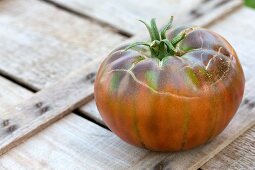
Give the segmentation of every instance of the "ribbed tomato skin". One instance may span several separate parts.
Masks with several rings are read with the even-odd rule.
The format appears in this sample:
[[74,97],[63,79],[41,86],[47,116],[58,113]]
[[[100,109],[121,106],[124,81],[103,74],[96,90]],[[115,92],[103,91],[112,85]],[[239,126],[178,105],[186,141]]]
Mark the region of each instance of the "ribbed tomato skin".
[[[104,61],[101,65],[96,78],[94,89],[94,94],[97,107],[106,125],[117,135],[122,139],[130,144],[156,151],[178,151],[193,148],[209,141],[223,131],[230,121],[236,112],[242,99],[243,95],[245,81],[243,71],[236,53],[229,43],[219,35],[206,29],[196,28],[191,30],[188,34],[178,45],[179,50],[185,52],[180,56],[169,56],[160,61],[156,58],[151,58],[148,51],[145,49],[124,51],[123,48],[113,51]],[[167,35],[169,39],[177,34],[187,28],[184,27],[175,29]]]

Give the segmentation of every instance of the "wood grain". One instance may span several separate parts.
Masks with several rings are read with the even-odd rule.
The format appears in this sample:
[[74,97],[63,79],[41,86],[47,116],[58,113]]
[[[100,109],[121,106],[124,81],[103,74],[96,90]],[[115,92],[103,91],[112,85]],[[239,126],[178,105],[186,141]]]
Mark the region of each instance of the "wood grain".
[[7,125],[0,128],[0,155],[19,143],[21,141],[36,133],[40,130],[51,124],[53,122],[59,119],[81,105],[87,100],[91,97],[91,91],[93,91],[93,86],[91,86],[91,77],[89,78],[88,76],[83,79],[80,79],[80,75],[85,72],[96,72],[93,62],[83,70],[78,70],[52,86],[36,93],[32,97],[16,106],[9,109],[4,112],[6,113],[2,115],[0,120],[3,125],[3,122],[8,121]]
[[100,169],[104,170],[107,169],[125,169],[132,166],[131,165],[144,157],[148,152],[148,151],[131,146],[123,142],[110,132],[86,120],[81,118],[74,114],[70,114],[52,125],[48,128],[34,136],[24,143],[14,148],[6,154],[0,157],[0,169],[5,169],[9,170],[18,169],[25,169],[23,170],[32,169]]
[[[42,108],[35,109],[32,107],[36,105],[41,107],[44,105],[38,104],[39,100],[37,99],[43,99],[43,101],[47,101],[46,99],[53,97],[50,101],[51,107],[52,105],[52,110],[46,109],[42,109],[48,113],[43,115],[35,121],[30,123],[34,128],[30,129],[26,129],[25,126],[19,128],[12,132],[14,141],[13,139],[9,145],[2,145],[6,148],[14,146],[11,144],[18,144],[15,142],[21,142],[21,139],[26,139],[19,136],[23,133],[27,135],[26,138],[38,130],[37,127],[45,127],[49,123],[56,120],[62,115],[66,114],[71,109],[78,106],[86,100],[86,96],[81,96],[75,101],[72,95],[76,96],[80,92],[77,88],[81,88],[84,89],[84,87],[88,90],[86,95],[89,95],[91,90],[88,85],[90,81],[86,80],[84,84],[84,79],[86,76],[79,77],[84,71],[87,73],[92,73],[90,72],[97,68],[93,68],[85,66],[77,72],[81,74],[74,74],[68,77],[60,82],[67,91],[67,93],[62,95],[58,98],[53,96],[55,95],[58,96],[63,89],[60,89],[60,84],[56,84],[36,94],[35,97],[29,99],[25,101],[17,107],[11,109],[8,112],[19,114],[20,113],[25,114],[28,112],[33,115],[34,114],[38,114]],[[159,158],[158,160],[162,160],[153,166],[160,167],[165,165],[162,159],[165,158],[164,154],[159,154],[150,152],[147,156],[148,151],[137,149],[133,149],[136,151],[142,156],[138,157],[132,156],[130,163],[125,163],[125,157],[121,156],[119,158],[123,165],[117,167],[123,167],[124,164],[128,167],[132,165],[139,166],[139,165],[144,166],[143,162],[146,162],[150,159]],[[192,152],[184,154],[187,157],[181,157],[177,154],[171,154],[174,160],[186,160],[186,163],[182,163],[185,165],[191,165],[195,167],[203,163],[204,160],[201,161],[201,157],[208,152],[216,155],[214,147],[208,148],[203,150],[204,152],[198,150],[194,153]],[[77,86],[76,91],[68,90],[74,81],[76,82],[80,79],[83,85],[75,85]],[[112,147],[116,148],[118,151],[123,149],[122,146],[113,145]],[[191,159],[192,156],[196,156],[196,158],[200,162],[194,162]],[[110,138],[109,144],[112,143],[117,144],[112,141],[120,139],[114,138]],[[218,148],[218,149],[225,146],[225,142],[221,140],[217,142],[224,142]],[[123,155],[127,154],[128,155],[131,150],[127,147],[127,152],[123,152]],[[75,122],[74,124],[74,128],[77,128]],[[103,147],[110,150],[112,148]],[[64,102],[59,100],[67,100]],[[70,105],[66,105],[66,103],[70,103]],[[77,152],[81,151],[78,148]],[[206,159],[210,158],[207,155]],[[124,142],[118,141],[122,144]],[[105,142],[106,139],[101,141]],[[25,131],[22,130],[24,127]],[[218,146],[217,143],[214,144]],[[77,122],[77,126],[79,125]],[[37,126],[33,126],[37,124]],[[246,128],[249,126],[245,126]],[[99,164],[100,166],[103,164]],[[110,157],[109,155],[106,156]]]
[[95,121],[103,125],[105,125],[104,121],[103,121],[101,116],[96,106],[96,104],[94,98],[87,103],[81,107],[79,109],[80,112],[85,115],[90,117],[91,118]]
[[[43,131],[37,134],[27,141],[14,148],[6,154],[0,157],[0,169],[16,170],[39,169],[124,169],[129,167],[148,153],[148,151],[134,147],[124,143],[109,131],[98,126],[74,114],[70,114]],[[33,94],[33,93],[9,81],[4,78],[0,77],[0,117],[6,116],[3,111],[10,107],[30,98]],[[11,122],[6,120],[4,124],[1,120],[1,128],[3,126],[7,127]],[[25,114],[17,116],[29,116],[26,112]],[[32,112],[29,111],[30,114],[34,114]],[[12,135],[16,135],[14,131]]]
[[33,89],[38,90],[49,86],[65,76],[72,71],[81,67],[96,58],[100,57],[104,58],[108,52],[115,46],[127,38],[115,33],[115,31],[108,27],[99,25],[93,21],[87,19],[83,19],[61,10],[44,2],[35,0],[13,0],[11,1],[5,0],[0,1],[0,2],[0,35],[1,39],[0,44],[0,72],[20,82]]
[[11,82],[0,76],[0,118],[4,117],[3,116],[3,114],[6,109],[18,104],[20,101],[25,100],[31,97],[32,97],[32,93],[27,90],[23,88],[18,88],[18,86]]
[[107,23],[120,30],[129,34],[134,35],[144,30],[143,25],[137,23],[137,19],[148,20],[152,18],[157,18],[161,25],[172,15],[175,16],[175,23],[180,24],[187,23],[193,20],[200,18],[209,13],[215,14],[215,10],[222,7],[224,8],[230,4],[234,6],[239,6],[242,1],[240,0],[227,0],[229,1],[215,0],[208,1],[200,0],[178,0],[180,1],[172,0],[147,0],[139,3],[135,0],[109,0],[105,1],[97,0],[47,0],[47,1],[56,3],[59,5],[77,12],[77,13],[85,15],[95,19],[95,18],[104,23]]
[[254,145],[255,137],[255,126],[252,127],[252,128],[248,130],[242,135],[238,138],[232,143],[223,149],[220,153],[215,156],[209,161],[204,165],[200,168],[204,170],[211,169],[225,169],[232,170],[237,169],[254,170],[255,164],[255,143]]

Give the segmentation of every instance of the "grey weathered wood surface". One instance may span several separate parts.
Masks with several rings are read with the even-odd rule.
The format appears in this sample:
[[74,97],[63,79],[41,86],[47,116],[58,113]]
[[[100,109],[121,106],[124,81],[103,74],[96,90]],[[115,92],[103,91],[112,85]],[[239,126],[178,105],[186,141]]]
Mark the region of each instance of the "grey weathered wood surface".
[[2,0],[0,3],[0,35],[1,39],[0,44],[0,72],[18,81],[35,90],[47,87],[65,76],[72,71],[86,64],[99,56],[104,57],[109,53],[111,49],[127,38],[117,33],[111,28],[100,25],[94,21],[86,19],[80,18],[57,8],[42,1],[34,0]]
[[[77,107],[81,106],[84,102],[90,98],[93,87],[91,84],[91,80],[86,78],[87,77],[81,79],[79,75],[83,74],[84,72],[91,71],[95,69],[94,62],[93,62],[83,70],[78,70],[74,72],[65,78],[54,85],[50,87],[40,91],[35,94],[30,98],[16,106],[6,110],[2,115],[0,120],[4,126],[0,128],[0,156],[14,146],[18,144],[23,140],[36,133],[50,124],[68,114]],[[3,122],[8,122],[5,126]]]
[[[72,75],[68,77],[49,88],[43,90],[38,93],[28,100],[16,107],[6,111],[7,112],[6,116],[2,119],[3,121],[7,120],[10,121],[8,128],[13,128],[13,131],[15,131],[15,135],[5,134],[1,136],[2,140],[0,144],[0,153],[3,153],[19,143],[21,141],[32,135],[50,124],[54,121],[60,118],[72,110],[78,107],[82,103],[86,101],[87,97],[93,93],[93,83],[92,83],[96,69],[99,64],[99,60],[89,66],[85,66],[72,74]],[[37,1],[30,1],[32,2],[36,2],[35,7],[39,6],[45,10],[48,8],[45,4],[40,5]],[[18,65],[19,69],[23,70],[24,65],[21,65],[16,59],[11,63]],[[7,58],[10,63],[13,57],[11,54],[11,58]],[[35,74],[33,72],[27,71],[27,73]],[[48,11],[49,10],[56,10],[49,7]],[[6,41],[10,40],[7,35]],[[38,79],[33,78],[33,82]],[[20,3],[24,1],[16,1]],[[5,62],[1,65],[5,66]],[[83,73],[87,73],[87,75],[83,75]],[[18,51],[25,52],[22,50],[18,50]],[[22,60],[25,64],[27,62]],[[1,131],[5,131],[2,128]],[[10,46],[7,42],[8,47]],[[30,14],[27,16],[31,16]],[[22,41],[23,39],[19,40]],[[14,114],[7,114],[12,113]]]
[[[84,159],[88,159],[88,164],[84,164],[93,168],[126,168],[134,166],[138,168],[147,167],[154,167],[158,168],[171,165],[172,168],[178,165],[178,168],[191,167],[195,168],[199,167],[218,152],[232,141],[239,135],[247,129],[254,124],[254,120],[249,118],[254,116],[254,111],[249,111],[247,105],[242,105],[238,113],[238,118],[234,119],[234,123],[231,123],[230,130],[227,129],[220,137],[215,140],[217,142],[213,142],[203,147],[188,152],[184,152],[172,154],[161,154],[150,152],[136,148],[130,146],[124,143],[107,131],[91,123],[85,123],[84,120],[72,114],[56,123],[49,128],[35,136],[32,139],[16,148],[12,151],[3,157],[2,156],[4,163],[3,168],[10,167],[15,168],[15,163],[24,161],[23,169],[31,163],[31,168],[37,167],[42,168],[48,168],[52,167],[57,168],[62,168],[69,165],[71,167],[75,167],[75,164],[72,166],[72,164],[67,164],[70,157],[66,156],[68,153],[72,153],[74,158],[69,162],[73,161],[82,162],[75,159],[80,157],[78,156],[84,157]],[[241,24],[254,28],[248,22],[250,17],[246,15],[255,15],[246,9],[243,9],[242,11],[232,15],[221,22],[217,24],[212,26],[211,29],[219,29],[219,33],[226,34],[227,39],[232,38],[233,44],[238,44],[238,39],[233,38],[233,32],[236,36],[245,30],[236,27],[232,33],[232,29],[233,19],[238,19],[237,16],[246,18]],[[252,41],[242,45],[244,46],[237,45],[237,48],[240,48],[242,50],[242,54],[238,54],[244,56],[244,58],[240,57],[243,64],[244,64],[247,81],[247,85],[248,84],[254,84],[252,76],[252,72],[255,72],[251,68],[252,64],[251,59],[249,53],[245,53],[246,48],[248,43],[252,45],[255,43]],[[7,25],[11,22],[10,27],[20,25],[27,19],[26,17],[31,15],[31,13],[24,17],[22,22],[20,23],[20,19],[16,20],[20,24],[14,25],[16,24],[14,16],[22,11],[12,9],[13,10],[6,10],[5,12],[6,14],[0,21]],[[77,135],[83,135],[91,131],[98,133],[103,135],[99,136],[92,139],[87,139],[89,136],[94,135],[89,133],[87,137],[79,140],[79,146],[85,146],[80,148],[75,147],[71,147],[70,150],[65,150],[67,146],[71,145],[73,141],[76,141]],[[57,107],[53,106],[57,110],[53,110],[53,113],[57,113],[59,115],[67,113],[69,106],[77,107],[80,103],[70,103],[70,105],[66,107],[63,107],[61,99],[53,98],[51,104],[58,100]],[[102,155],[99,155],[93,151],[89,152],[94,143],[99,140],[100,142],[96,143],[104,146],[96,151]],[[62,165],[57,162],[47,162],[47,156],[49,155],[53,156],[49,159],[52,160],[56,159],[60,161],[66,161],[66,164]],[[51,93],[53,92],[46,89],[36,95],[43,97],[44,100],[43,94]],[[17,79],[22,82],[35,89],[39,89],[23,80],[19,76]],[[251,85],[249,85],[245,92],[248,94],[253,94],[253,90]],[[35,29],[37,34],[37,32],[48,35],[52,36],[51,33],[46,31],[46,33],[39,29]],[[7,6],[12,3],[7,1],[4,2],[8,5],[0,7],[4,9],[11,9],[11,6]],[[119,40],[116,40],[116,44],[126,38],[120,35],[118,35]],[[55,143],[56,135],[59,139],[63,136],[67,137],[62,140]],[[106,160],[113,157],[115,161],[107,164]],[[47,137],[47,142],[41,143],[41,140],[46,141],[42,138],[46,136],[50,138],[49,141]],[[36,146],[42,146],[41,150],[34,149],[32,152],[30,148],[36,148]],[[38,25],[39,26],[42,20],[47,23],[47,17],[45,18],[42,17]],[[39,113],[34,108],[30,110],[33,117],[33,113]],[[248,33],[244,34],[243,38],[247,39],[247,37],[252,36]],[[83,102],[87,98],[82,96],[78,100]],[[7,69],[5,71],[3,68],[2,73],[10,75]],[[25,109],[23,111],[27,110],[26,105],[21,104],[20,107]],[[35,102],[32,97],[32,99],[25,100],[25,104],[30,101]],[[28,158],[32,158],[37,162],[33,164]],[[22,113],[22,109],[17,111],[14,107],[11,111],[20,112]],[[138,156],[130,155],[132,151],[139,155]],[[57,9],[49,7],[49,9],[55,9],[52,11],[59,13]],[[51,83],[44,85],[46,87],[56,81],[53,79]],[[241,128],[241,130],[236,133],[236,127]],[[76,166],[76,168],[80,168],[84,167],[80,164]],[[86,129],[82,134],[77,131],[82,131],[82,129]],[[109,32],[114,33],[111,28],[106,28],[110,30]],[[7,39],[8,41],[8,35],[2,34]],[[61,38],[59,42],[61,43],[65,38]],[[45,4],[44,11],[48,10]],[[68,102],[73,101],[71,96]],[[13,39],[11,42],[11,44],[17,40]],[[91,124],[87,126],[81,126],[84,124]],[[62,157],[57,157],[57,155],[65,155]],[[32,25],[38,22],[33,21],[31,25]],[[229,133],[234,135],[229,138]],[[67,38],[68,44],[71,43],[68,38]],[[11,77],[17,77],[14,73]],[[107,136],[103,140],[101,136]],[[206,17],[202,18],[199,19],[203,21]],[[58,146],[53,149],[52,145]],[[226,25],[222,28],[220,24]],[[33,26],[29,31],[34,30]],[[4,55],[8,55],[9,53],[5,52]],[[78,21],[82,23],[84,19]],[[28,155],[24,155],[23,153],[29,153]],[[23,2],[21,1],[15,1],[19,3]],[[247,97],[253,98],[253,95]],[[243,113],[249,113],[243,116]],[[67,124],[72,126],[70,127],[65,125]],[[18,151],[14,151],[16,149],[21,149]],[[14,156],[19,154],[18,158]],[[182,165],[177,163],[181,161]],[[65,15],[60,14],[63,18]],[[32,67],[33,64],[27,65]],[[38,7],[37,11],[42,7]],[[10,11],[15,13],[7,13]],[[53,28],[49,27],[49,31]],[[29,46],[26,48],[33,47],[34,46]],[[84,154],[88,151],[88,155]],[[63,127],[67,127],[66,129],[61,128]],[[16,29],[21,31],[23,29]],[[42,137],[38,135],[43,134]],[[115,146],[120,145],[119,148]],[[13,18],[9,15],[12,14]],[[110,135],[105,135],[105,133],[109,134]],[[9,29],[3,29],[5,31]],[[223,29],[227,31],[225,33]],[[53,38],[55,37],[55,31]],[[18,33],[13,35],[19,35]],[[12,50],[9,48],[9,52]],[[69,87],[68,85],[63,87]],[[52,90],[52,87],[48,88]],[[60,118],[57,115],[56,118]],[[69,135],[71,134],[77,134],[75,135]],[[11,157],[8,157],[10,153]],[[153,160],[157,160],[154,163]],[[38,66],[40,63],[38,61]],[[106,153],[110,151],[113,152]],[[54,151],[54,154],[51,153]],[[2,44],[4,46],[6,44]],[[18,131],[14,132],[14,134]],[[183,162],[182,160],[186,160]],[[76,43],[73,44],[77,45]]]
[[[0,113],[0,117],[1,119],[4,115],[3,114],[6,109],[18,104],[21,100],[23,100],[27,99],[30,97],[32,97],[32,93],[27,93],[27,90],[23,88],[15,88],[20,86],[11,82],[0,76]],[[19,98],[20,100],[18,100]]]
[[148,0],[140,2],[133,0],[109,0],[105,1],[97,0],[47,0],[53,2],[84,15],[89,17],[98,19],[104,23],[108,23],[116,28],[129,34],[134,35],[144,30],[143,25],[137,24],[137,19],[149,20],[152,18],[157,18],[161,24],[167,20],[171,15],[175,16],[176,24],[190,23],[193,19],[203,18],[203,15],[210,13],[215,13],[215,9],[217,9],[223,6],[227,6],[230,4],[234,6],[240,4],[241,0],[212,0],[208,1],[200,0],[178,0],[180,1],[172,0]]
[[[16,147],[6,154],[0,157],[0,169],[18,170],[37,169],[123,169],[131,166],[135,162],[142,158],[148,151],[131,146],[124,143],[109,131],[100,127],[93,123],[74,114],[71,114],[58,121],[48,128],[32,137],[31,139]],[[4,78],[0,77],[0,117],[5,116],[3,111],[10,107],[19,103],[24,100],[26,100],[33,96],[33,93],[9,81]],[[7,134],[9,128],[5,128]],[[1,121],[1,129],[3,125]],[[6,121],[5,124],[9,124]],[[17,135],[14,132],[13,135]]]
[[124,143],[110,132],[74,114],[71,114],[52,125],[48,128],[34,136],[24,143],[14,148],[4,155],[0,157],[0,170],[5,168],[9,170],[20,169],[28,170],[26,169],[98,169],[125,169],[131,166],[135,162],[144,157],[148,151],[142,150]]
[[232,143],[226,147],[218,154],[204,165],[203,164],[202,169],[237,169],[254,170],[255,166],[255,143],[254,145],[255,137],[255,126],[252,127],[252,128],[247,131]]

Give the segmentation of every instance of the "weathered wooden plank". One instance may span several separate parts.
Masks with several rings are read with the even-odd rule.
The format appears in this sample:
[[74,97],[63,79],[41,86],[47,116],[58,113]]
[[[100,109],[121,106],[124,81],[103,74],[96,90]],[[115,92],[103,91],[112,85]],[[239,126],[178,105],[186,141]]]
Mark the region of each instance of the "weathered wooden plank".
[[87,100],[89,99],[93,90],[93,86],[91,86],[91,80],[88,76],[80,80],[80,75],[85,72],[95,70],[93,61],[91,64],[84,69],[76,71],[54,85],[38,92],[29,99],[16,106],[9,109],[4,112],[6,113],[2,115],[0,121],[9,123],[7,125],[0,128],[0,155],[19,143],[19,142],[36,133],[53,122],[57,120],[83,104]]
[[10,1],[6,0],[2,0],[0,3],[0,35],[1,39],[0,44],[0,72],[9,76],[36,90],[50,85],[60,79],[71,71],[76,69],[98,57],[103,57],[117,44],[127,38],[113,32],[111,28],[99,25],[93,21],[87,19],[83,19],[68,13],[46,3],[41,1],[31,0],[14,0]]
[[[11,167],[7,169],[13,169],[24,162],[28,164],[23,169],[39,169],[43,168],[52,169],[124,169],[130,167],[135,162],[142,158],[148,151],[136,148],[125,143],[116,138],[112,133],[99,127],[94,124],[73,114],[71,114],[57,122],[37,135],[36,135],[23,144],[12,150],[0,158],[0,161],[4,167]],[[32,161],[32,165],[28,163]]]
[[[21,113],[27,110],[28,108],[32,115],[34,113],[37,114],[38,112],[38,110],[33,109],[29,109],[30,107],[31,108],[35,101],[34,102],[33,98],[24,102],[25,104],[20,105],[20,109],[13,108],[11,111],[18,113]],[[52,109],[52,113],[51,113],[48,118],[50,119],[44,118],[47,120],[41,125],[46,125],[47,121],[51,122],[50,121],[55,119],[55,117],[53,119],[51,116],[52,115],[57,113],[61,114],[65,114],[67,112],[65,111],[70,111],[69,108],[73,108],[68,106],[67,107],[56,105],[56,106],[53,104],[56,110]],[[49,88],[50,90],[46,90],[39,93],[38,94],[36,98],[41,98],[39,97],[45,98],[44,96],[47,92],[48,91],[48,97],[49,99],[51,95],[59,93],[61,91],[59,84],[56,85]],[[66,80],[61,83],[63,84],[67,84],[63,87],[69,87],[70,84],[64,83],[67,82],[75,82],[72,76],[68,77],[70,78],[64,79]],[[61,98],[53,98],[50,103],[55,103],[53,102],[60,103],[61,103]],[[75,103],[71,103],[72,106],[77,106],[77,102],[83,101],[84,98],[80,98],[75,102],[70,100]],[[27,129],[29,130],[25,132],[29,135],[33,132],[35,131],[33,130],[39,130],[37,129]],[[22,129],[17,129],[14,133],[18,134],[17,137],[21,132],[22,134]],[[83,71],[90,73],[88,70],[88,67],[84,67],[84,69],[85,70],[80,70],[80,73]],[[80,79],[84,81],[85,76]],[[68,100],[73,99],[71,98],[67,98]],[[81,75],[81,74],[73,74],[76,75]],[[91,68],[92,71],[95,68]],[[77,77],[75,79],[77,83],[77,81],[78,79],[76,79]],[[31,105],[27,104],[32,101],[30,104]],[[87,90],[90,91],[91,91],[91,89]],[[66,102],[70,102],[71,101],[66,101]],[[57,116],[56,116],[57,119],[59,117]],[[69,96],[71,96],[70,94],[69,92]],[[74,95],[76,93],[75,91]],[[135,163],[135,162],[136,161],[132,162]],[[69,80],[71,81],[66,81]],[[84,86],[79,86],[82,87]],[[41,104],[37,105],[38,106]],[[54,90],[54,94],[53,92]]]
[[252,128],[247,131],[233,142],[225,148],[218,154],[209,161],[204,165],[200,168],[205,170],[208,169],[227,169],[232,170],[237,169],[254,170],[255,166],[255,143],[254,145],[255,137],[255,126],[252,127]]
[[134,147],[124,143],[110,132],[86,120],[81,118],[74,114],[71,114],[55,123],[48,128],[34,136],[24,143],[14,148],[6,154],[0,157],[0,169],[5,168],[9,170],[18,169],[96,169],[125,169],[129,167],[147,154],[148,151]]
[[25,100],[31,97],[33,93],[32,93],[25,89],[20,87],[13,83],[0,76],[0,116],[2,119],[3,115],[3,111],[7,110],[5,109],[11,107],[14,105],[17,105],[20,101]]
[[135,0],[109,0],[105,1],[97,0],[46,0],[49,2],[53,2],[66,8],[91,17],[91,18],[95,18],[105,23],[107,23],[129,34],[134,35],[144,30],[143,26],[141,24],[137,24],[138,19],[148,20],[152,18],[157,18],[161,23],[167,20],[171,15],[175,16],[177,25],[178,24],[186,23],[192,20],[200,18],[204,15],[208,13],[215,13],[215,9],[219,8],[226,5],[232,4],[233,6],[240,5],[241,0],[210,0],[212,1],[196,0],[191,1],[189,0],[178,0],[180,1],[172,0],[147,0],[139,3]]
[[[148,151],[131,146],[124,143],[109,131],[98,126],[74,114],[70,114],[40,133],[34,136],[29,140],[13,149],[7,154],[0,157],[0,169],[7,169],[12,170],[17,169],[21,170],[34,169],[123,169],[129,167],[145,155]],[[18,103],[31,97],[33,93],[9,81],[4,78],[0,77],[0,117],[5,116],[2,111]],[[4,123],[0,122],[1,127],[12,122],[6,122]]]
[[79,111],[80,109],[81,113],[88,116],[97,122],[103,125],[105,125],[104,121],[103,121],[101,116],[96,106],[96,104],[94,99],[91,100],[80,108]]

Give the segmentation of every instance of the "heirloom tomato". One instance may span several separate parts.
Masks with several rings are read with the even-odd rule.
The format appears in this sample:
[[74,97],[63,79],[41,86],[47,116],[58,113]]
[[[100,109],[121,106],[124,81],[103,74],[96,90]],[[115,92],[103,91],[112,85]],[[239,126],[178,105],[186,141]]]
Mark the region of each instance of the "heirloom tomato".
[[220,35],[210,30],[199,27],[190,27],[186,26],[170,29],[171,27],[173,18],[171,16],[169,23],[159,31],[153,18],[149,25],[142,21],[146,26],[149,32],[151,40],[147,42],[137,42],[115,50],[103,61],[97,74],[94,88],[94,92],[96,104],[101,115],[107,126],[122,139],[127,142],[134,145],[156,151],[178,151],[193,148],[211,140],[221,132],[228,124],[237,110],[242,99],[245,81],[243,71],[236,53],[231,45]]

